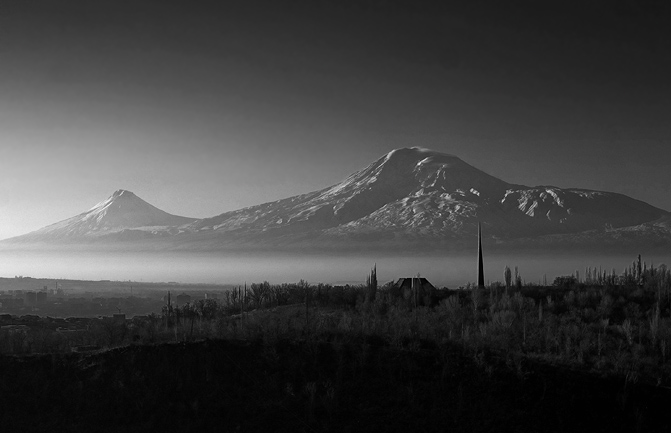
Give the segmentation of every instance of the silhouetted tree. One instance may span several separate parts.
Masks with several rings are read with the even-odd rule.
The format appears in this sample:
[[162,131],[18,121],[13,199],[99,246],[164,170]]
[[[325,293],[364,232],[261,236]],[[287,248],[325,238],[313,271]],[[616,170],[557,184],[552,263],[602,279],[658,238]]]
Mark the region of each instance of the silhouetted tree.
[[376,294],[378,285],[376,269],[376,264],[372,269],[366,281],[367,292],[366,293],[366,302],[374,302]]
[[504,279],[506,287],[506,294],[507,294],[511,286],[512,280],[512,276],[510,268],[507,265],[504,270]]
[[521,277],[519,273],[518,267],[516,265],[515,270],[515,283],[516,287],[518,290],[522,288],[522,281]]

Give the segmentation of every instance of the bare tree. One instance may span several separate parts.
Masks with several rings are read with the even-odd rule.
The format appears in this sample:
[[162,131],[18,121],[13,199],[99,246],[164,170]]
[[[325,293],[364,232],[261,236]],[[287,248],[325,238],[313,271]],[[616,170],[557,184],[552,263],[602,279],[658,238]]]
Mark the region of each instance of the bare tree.
[[506,294],[507,294],[511,286],[512,280],[512,274],[510,268],[506,265],[504,272],[504,278],[506,286]]

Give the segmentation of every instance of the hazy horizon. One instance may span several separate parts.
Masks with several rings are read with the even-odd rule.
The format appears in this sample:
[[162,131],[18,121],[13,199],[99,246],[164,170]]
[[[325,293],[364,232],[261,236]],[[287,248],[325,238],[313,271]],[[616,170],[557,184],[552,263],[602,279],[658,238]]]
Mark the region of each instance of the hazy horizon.
[[[0,277],[11,278],[17,276],[38,278],[159,282],[231,284],[258,283],[266,280],[274,284],[297,282],[302,279],[311,283],[340,284],[363,284],[372,266],[377,265],[379,284],[400,278],[421,275],[438,287],[457,288],[476,281],[476,253],[416,255],[384,255],[369,253],[354,253],[337,255],[286,253],[156,253],[152,254],[123,252],[93,253],[85,251],[48,251],[8,250],[0,250]],[[523,279],[532,283],[542,282],[545,276],[550,285],[556,276],[571,275],[577,270],[584,279],[585,267],[600,268],[610,273],[613,268],[618,275],[636,259],[637,254],[620,253],[609,255],[570,253],[553,254],[485,252],[485,282],[503,281],[503,271],[506,265],[512,269],[517,266]],[[641,256],[648,265],[671,264],[671,254],[653,253]]]

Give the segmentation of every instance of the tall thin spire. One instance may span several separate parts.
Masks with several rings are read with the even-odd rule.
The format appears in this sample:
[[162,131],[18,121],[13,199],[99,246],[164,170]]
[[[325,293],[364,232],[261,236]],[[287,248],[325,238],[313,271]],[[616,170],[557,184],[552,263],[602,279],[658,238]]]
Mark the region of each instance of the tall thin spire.
[[484,288],[485,283],[484,282],[484,269],[483,265],[482,246],[482,241],[481,226],[478,222],[478,277],[477,288]]

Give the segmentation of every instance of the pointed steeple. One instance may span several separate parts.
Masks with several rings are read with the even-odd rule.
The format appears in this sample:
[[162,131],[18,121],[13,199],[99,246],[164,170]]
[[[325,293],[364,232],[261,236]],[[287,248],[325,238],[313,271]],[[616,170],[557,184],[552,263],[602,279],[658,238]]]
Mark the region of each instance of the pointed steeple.
[[484,288],[485,283],[484,282],[484,269],[483,265],[482,246],[482,241],[481,226],[478,222],[478,275],[477,288]]

